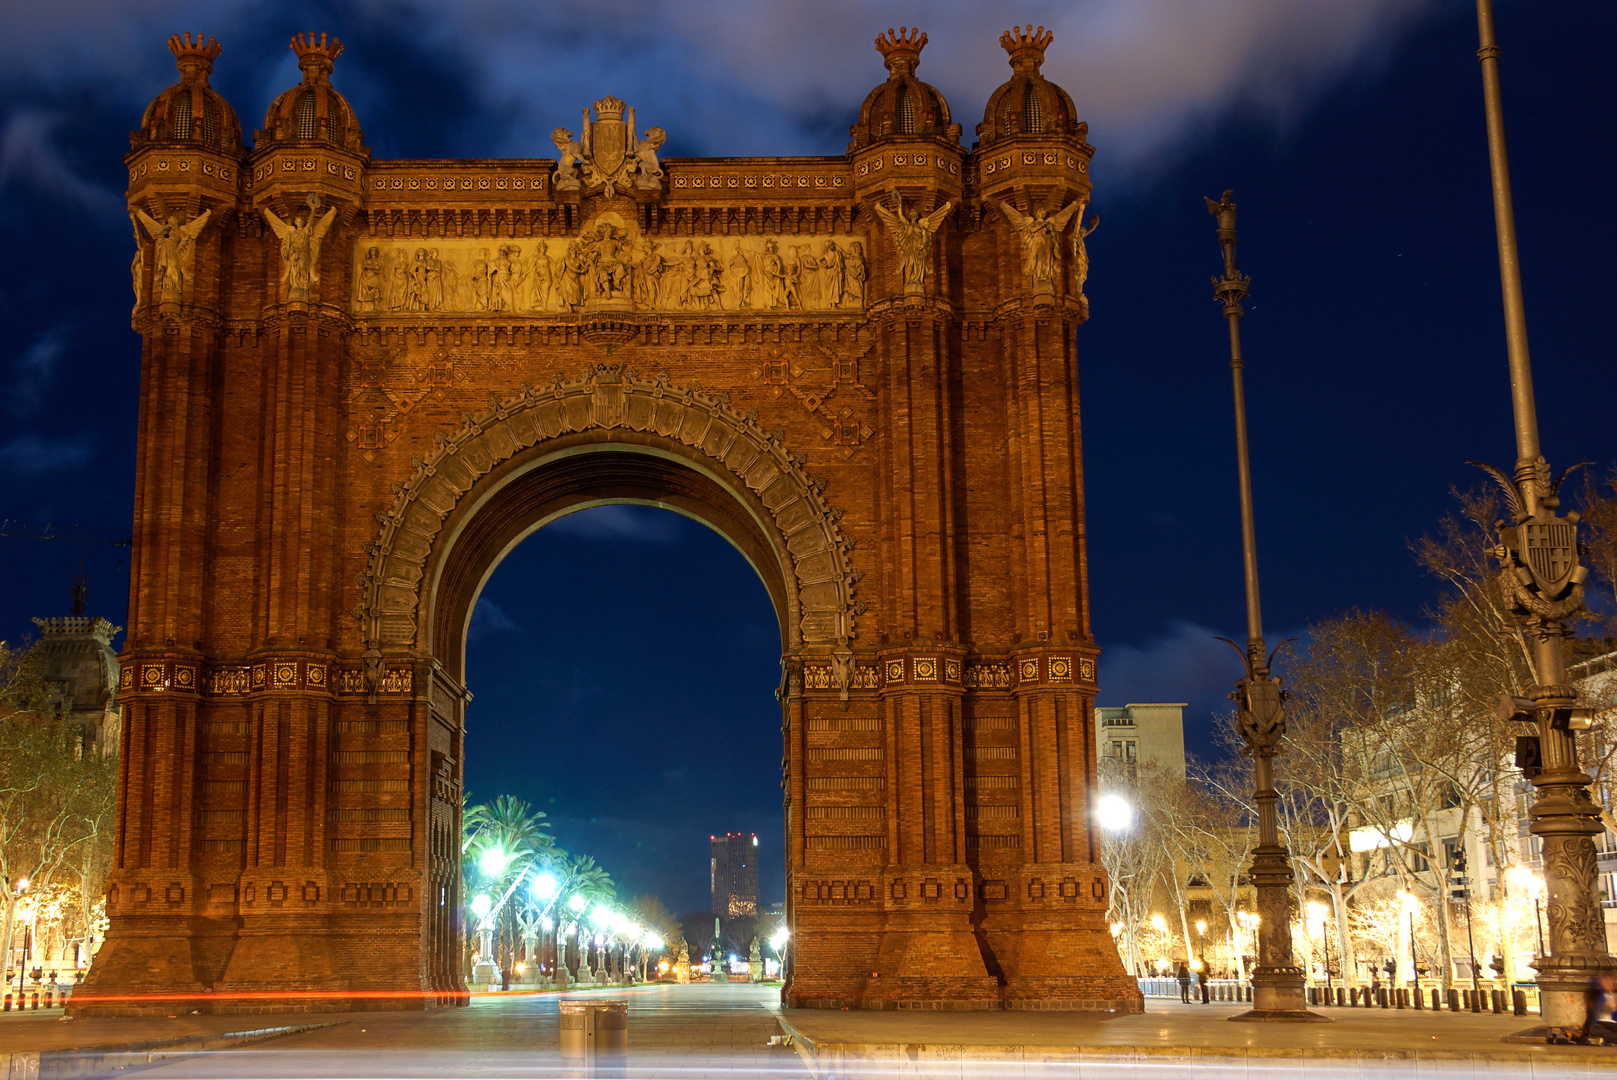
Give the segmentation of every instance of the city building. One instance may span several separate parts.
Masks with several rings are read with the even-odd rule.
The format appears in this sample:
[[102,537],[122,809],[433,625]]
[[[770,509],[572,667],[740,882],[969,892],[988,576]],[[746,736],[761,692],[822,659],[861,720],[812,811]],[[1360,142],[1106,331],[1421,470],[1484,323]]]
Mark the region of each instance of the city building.
[[1095,710],[1100,754],[1130,765],[1147,765],[1182,778],[1186,775],[1183,724],[1184,703],[1127,704],[1121,707],[1099,707]]
[[119,699],[120,665],[111,641],[122,629],[103,618],[86,616],[82,579],[73,586],[73,613],[68,616],[32,619],[42,635],[36,648],[53,709],[78,727],[82,746],[105,753],[117,753],[121,710]]
[[727,833],[723,837],[711,836],[711,909],[714,915],[725,918],[737,918],[757,915],[758,909],[757,836],[752,833]]

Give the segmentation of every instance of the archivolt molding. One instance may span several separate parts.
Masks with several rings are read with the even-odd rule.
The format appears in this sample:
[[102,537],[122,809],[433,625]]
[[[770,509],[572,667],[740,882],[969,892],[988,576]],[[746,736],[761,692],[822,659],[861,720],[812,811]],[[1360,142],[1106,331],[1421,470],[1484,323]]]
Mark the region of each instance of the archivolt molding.
[[863,574],[849,564],[855,541],[844,537],[838,524],[843,511],[823,500],[824,482],[804,473],[805,455],[784,449],[781,431],[763,431],[754,412],[740,413],[730,407],[727,395],[702,393],[697,383],[675,388],[662,373],[649,379],[622,365],[596,364],[575,380],[557,375],[546,389],[528,386],[509,399],[493,394],[487,412],[464,415],[458,431],[437,434],[432,454],[412,458],[413,472],[408,481],[393,484],[394,505],[378,513],[379,539],[366,545],[370,569],[356,579],[366,599],[354,612],[365,626],[369,658],[379,659],[381,649],[415,646],[419,638],[423,585],[437,538],[448,516],[482,476],[526,448],[561,435],[593,429],[621,429],[661,435],[698,451],[759,497],[793,562],[795,610],[787,613],[794,638],[789,647],[821,647],[846,654],[862,604],[853,601],[854,587]]

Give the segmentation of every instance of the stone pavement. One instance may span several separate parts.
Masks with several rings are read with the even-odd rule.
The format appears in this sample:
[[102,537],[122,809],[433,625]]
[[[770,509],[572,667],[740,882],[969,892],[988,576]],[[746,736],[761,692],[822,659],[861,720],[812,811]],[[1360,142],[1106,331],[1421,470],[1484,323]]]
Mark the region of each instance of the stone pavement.
[[[777,988],[734,985],[649,986],[569,993],[568,998],[623,998],[630,1003],[629,1054],[619,1062],[599,1061],[593,1076],[799,1080],[896,1080],[901,1077],[1032,1078],[1206,1077],[1210,1080],[1294,1077],[1306,1071],[1309,1080],[1368,1080],[1372,1077],[1617,1078],[1617,1049],[1506,1044],[1499,1039],[1535,1021],[1507,1016],[1325,1008],[1333,1024],[1291,1025],[1229,1023],[1236,1005],[1190,1005],[1152,1000],[1143,1016],[1108,1018],[1069,1013],[953,1013],[859,1012],[779,1009]],[[476,996],[470,1008],[429,1012],[63,1021],[42,1015],[0,1017],[0,1051],[55,1049],[260,1029],[279,1024],[329,1024],[241,1048],[191,1054],[139,1069],[142,1078],[461,1077],[582,1077],[593,1074],[559,1055],[558,994]],[[797,1036],[797,1050],[766,1046],[783,1027]],[[108,1076],[112,1073],[81,1070],[67,1075]]]
[[1331,1007],[1316,1010],[1336,1022],[1328,1024],[1231,1023],[1227,1018],[1246,1007],[1233,1004],[1191,1005],[1152,999],[1143,1015],[1106,1018],[1074,1013],[973,1012],[933,1013],[788,1010],[781,1017],[818,1080],[908,1076],[967,1077],[1112,1077],[1131,1071],[1171,1077],[1185,1071],[1216,1078],[1296,1076],[1305,1069],[1310,1079],[1381,1076],[1596,1077],[1617,1080],[1617,1048],[1503,1044],[1500,1038],[1534,1025],[1538,1018]]
[[[141,1070],[142,1079],[211,1077],[256,1078],[348,1077],[580,1077],[592,1075],[574,1062],[559,1057],[559,995],[504,994],[474,997],[469,1008],[422,1013],[371,1013],[321,1017],[341,1024],[226,1053],[201,1055],[182,1062]],[[770,1037],[779,1034],[779,989],[738,983],[643,986],[567,993],[564,997],[623,999],[629,1001],[629,1053],[622,1063],[599,1062],[594,1075],[673,1078],[750,1077],[809,1080],[801,1058],[789,1048],[767,1046]]]

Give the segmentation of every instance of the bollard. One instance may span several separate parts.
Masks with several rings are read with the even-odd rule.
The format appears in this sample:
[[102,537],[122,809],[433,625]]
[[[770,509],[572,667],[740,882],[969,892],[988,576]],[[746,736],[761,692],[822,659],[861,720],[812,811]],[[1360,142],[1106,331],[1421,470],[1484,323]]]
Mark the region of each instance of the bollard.
[[1447,992],[1447,1004],[1450,1012],[1461,1011],[1460,996],[1457,988],[1450,988]]
[[1335,994],[1337,1007],[1346,1007],[1346,993],[1345,989],[1341,987],[1336,987]]
[[1470,1011],[1474,1013],[1481,1013],[1483,998],[1481,989],[1476,989],[1471,992],[1469,1004]]
[[1396,1008],[1401,1010],[1407,1008],[1408,1000],[1408,993],[1406,988],[1398,988],[1396,991]]
[[574,999],[560,1001],[560,1053],[563,1058],[582,1058],[588,1060],[600,1057],[625,1055],[627,1047],[627,1000]]
[[1490,990],[1491,1010],[1494,1014],[1503,1014],[1504,1010],[1504,992],[1498,989]]
[[1310,1006],[1317,1006],[1319,1003],[1319,993],[1317,987],[1309,987],[1307,994],[1308,1002]]
[[1423,996],[1418,987],[1410,991],[1409,995],[1412,1006],[1416,1011],[1423,1010],[1424,1006]]
[[47,989],[45,993],[44,1003],[44,1007],[48,1009],[52,1008],[54,995],[53,989]]
[[13,1002],[12,999],[12,994],[8,991],[4,997],[3,1011],[7,1012],[11,1011]]
[[1379,991],[1379,1007],[1383,1009],[1390,1009],[1390,993],[1389,989],[1384,987]]
[[32,993],[31,1004],[31,1008],[36,1011],[39,1007],[39,993],[37,989]]
[[1435,1012],[1441,1011],[1440,996],[1440,991],[1436,988],[1431,989],[1431,1010]]
[[1525,991],[1519,989],[1515,989],[1511,991],[1513,1016],[1522,1017],[1527,1016],[1527,1004]]

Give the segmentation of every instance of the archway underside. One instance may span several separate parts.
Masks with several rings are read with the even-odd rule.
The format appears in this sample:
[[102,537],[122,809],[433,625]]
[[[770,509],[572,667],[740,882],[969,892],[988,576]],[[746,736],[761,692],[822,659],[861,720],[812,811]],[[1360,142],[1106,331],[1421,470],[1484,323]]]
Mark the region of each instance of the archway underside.
[[781,568],[784,553],[772,543],[755,510],[744,506],[739,496],[659,439],[620,432],[593,432],[553,441],[516,458],[489,476],[495,491],[468,513],[451,519],[446,530],[454,533],[453,552],[436,575],[429,628],[431,647],[451,678],[463,680],[465,631],[481,588],[505,554],[539,527],[573,510],[604,502],[635,502],[661,506],[703,522],[729,540],[758,572],[775,606],[783,641],[789,641],[790,612],[795,605]]

